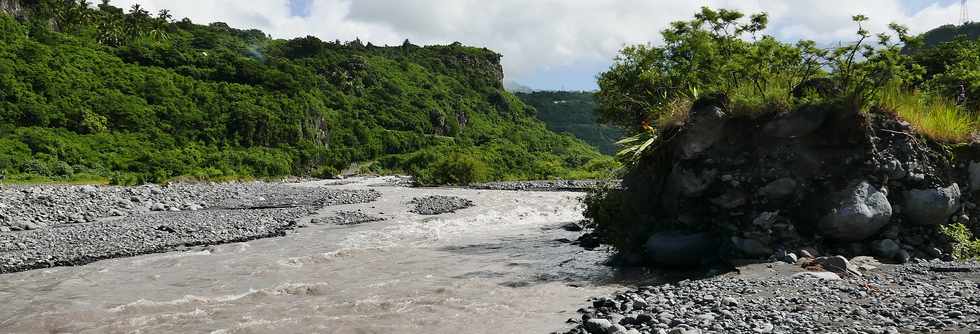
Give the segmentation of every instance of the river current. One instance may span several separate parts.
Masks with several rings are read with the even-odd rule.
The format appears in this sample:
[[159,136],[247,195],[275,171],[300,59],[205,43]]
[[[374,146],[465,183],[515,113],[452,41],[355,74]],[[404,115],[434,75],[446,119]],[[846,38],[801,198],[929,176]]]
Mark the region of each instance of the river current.
[[[336,211],[355,211],[386,218],[382,221],[349,226],[309,224],[282,237],[102,261],[78,267],[61,267],[0,275],[0,333],[460,333],[546,333],[563,329],[563,323],[590,297],[612,293],[634,279],[602,264],[609,252],[587,251],[556,239],[575,239],[579,233],[563,231],[559,226],[582,219],[581,194],[564,192],[521,192],[461,189],[423,189],[386,186],[384,178],[364,178],[348,184],[310,183],[303,185],[377,189],[383,196],[374,203],[326,207],[318,215],[327,216]],[[429,195],[459,196],[474,201],[475,207],[437,216],[421,216],[409,212],[411,198]]]

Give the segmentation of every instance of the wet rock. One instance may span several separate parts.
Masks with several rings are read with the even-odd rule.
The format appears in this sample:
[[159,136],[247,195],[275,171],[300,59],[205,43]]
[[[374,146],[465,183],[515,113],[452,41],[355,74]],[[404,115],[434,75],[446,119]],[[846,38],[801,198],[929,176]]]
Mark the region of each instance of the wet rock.
[[842,192],[835,194],[832,200],[833,205],[829,212],[822,217],[818,223],[819,232],[829,238],[842,241],[860,241],[872,236],[889,223],[892,216],[892,208],[885,193],[873,187],[867,181],[863,181]]
[[767,123],[763,128],[763,133],[768,136],[779,138],[795,138],[807,135],[821,127],[826,120],[829,112],[827,108],[815,107],[806,107],[797,111],[781,114],[775,119]]
[[566,231],[573,232],[578,232],[583,231],[583,227],[580,225],[576,223],[569,223],[562,225],[561,228]]
[[952,216],[959,210],[961,193],[958,185],[954,183],[950,187],[931,189],[906,191],[904,195],[904,213],[910,223],[918,225],[941,225],[947,223]]
[[649,238],[645,245],[646,254],[649,260],[654,263],[665,266],[680,267],[697,267],[709,260],[717,257],[718,253],[718,242],[706,233],[662,232],[654,235]]

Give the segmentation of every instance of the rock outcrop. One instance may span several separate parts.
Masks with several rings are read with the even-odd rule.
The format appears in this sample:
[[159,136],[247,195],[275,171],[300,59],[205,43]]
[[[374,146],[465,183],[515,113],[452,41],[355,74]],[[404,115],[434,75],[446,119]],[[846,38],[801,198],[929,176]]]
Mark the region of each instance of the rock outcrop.
[[[878,255],[890,261],[907,261],[909,257],[928,258],[942,257],[952,251],[949,242],[939,231],[940,224],[963,223],[975,231],[980,223],[975,197],[980,186],[980,163],[969,160],[914,132],[911,125],[884,111],[852,112],[833,105],[810,105],[792,112],[744,117],[724,109],[723,97],[697,102],[686,124],[662,130],[655,149],[625,176],[617,205],[622,222],[599,228],[615,238],[625,252],[644,252],[652,264],[699,264],[692,254],[704,255],[704,240],[718,240],[710,247],[723,258],[785,258],[804,249],[837,255]],[[956,149],[969,151],[971,156],[980,157],[980,144]],[[967,192],[959,185],[970,185]]]

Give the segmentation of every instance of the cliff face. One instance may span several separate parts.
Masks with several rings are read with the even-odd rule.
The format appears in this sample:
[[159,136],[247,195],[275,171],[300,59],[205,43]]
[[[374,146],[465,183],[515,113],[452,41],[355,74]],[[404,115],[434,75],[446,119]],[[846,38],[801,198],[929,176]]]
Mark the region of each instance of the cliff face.
[[22,5],[20,0],[0,0],[0,13],[4,13],[16,17],[23,17],[26,13],[25,7]]

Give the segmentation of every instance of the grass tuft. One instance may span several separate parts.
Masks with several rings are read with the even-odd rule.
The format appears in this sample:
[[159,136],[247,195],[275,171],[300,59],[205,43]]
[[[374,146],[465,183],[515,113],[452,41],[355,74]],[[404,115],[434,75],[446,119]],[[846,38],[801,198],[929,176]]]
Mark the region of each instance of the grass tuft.
[[895,87],[884,90],[880,100],[880,105],[883,109],[893,112],[906,121],[913,125],[918,132],[934,140],[949,143],[960,143],[970,141],[980,128],[980,118],[977,114],[966,111],[948,98],[927,95],[914,91],[909,91]]

